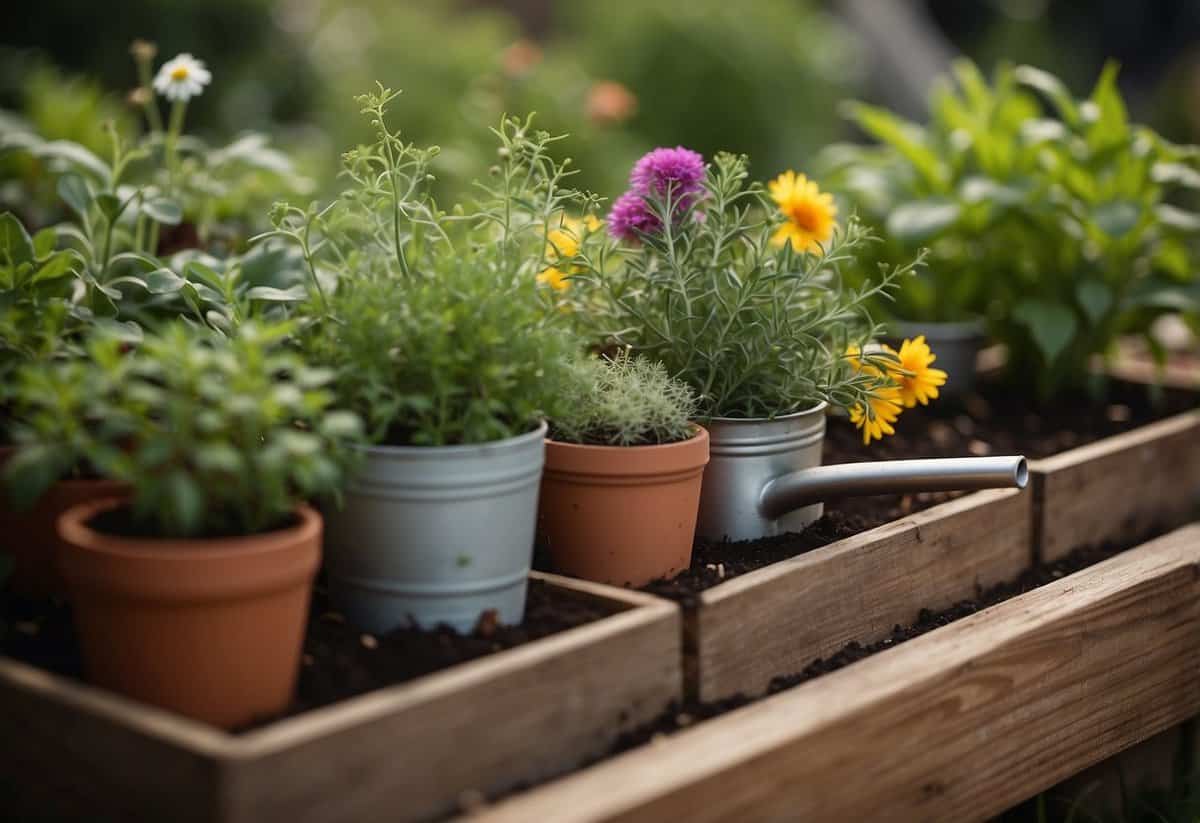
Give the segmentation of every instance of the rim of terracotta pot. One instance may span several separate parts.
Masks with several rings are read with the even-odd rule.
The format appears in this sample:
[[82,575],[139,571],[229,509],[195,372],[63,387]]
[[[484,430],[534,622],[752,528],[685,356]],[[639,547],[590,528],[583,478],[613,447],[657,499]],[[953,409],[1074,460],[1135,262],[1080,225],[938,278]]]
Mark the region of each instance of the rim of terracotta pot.
[[545,471],[549,473],[558,472],[620,476],[668,474],[702,469],[709,461],[709,433],[705,427],[695,424],[697,432],[687,440],[665,444],[632,446],[573,444],[546,438],[546,460]]
[[[76,505],[63,512],[57,520],[57,531],[65,547],[59,562],[60,570],[69,585],[92,589],[116,590],[139,599],[188,600],[232,599],[292,587],[313,576],[320,561],[321,515],[304,502],[294,509],[298,522],[281,529],[254,535],[213,538],[157,538],[110,535],[91,528],[87,522],[101,513],[128,505],[128,498],[112,497]],[[294,559],[289,556],[311,545],[311,556]],[[228,563],[238,563],[237,576],[228,575]]]

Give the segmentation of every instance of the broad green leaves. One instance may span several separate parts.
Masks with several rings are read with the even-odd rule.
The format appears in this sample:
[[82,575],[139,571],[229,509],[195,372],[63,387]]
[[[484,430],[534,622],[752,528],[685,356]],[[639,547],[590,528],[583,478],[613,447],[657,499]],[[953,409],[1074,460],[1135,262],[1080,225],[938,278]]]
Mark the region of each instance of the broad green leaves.
[[1014,318],[1024,324],[1043,356],[1046,364],[1052,364],[1068,345],[1076,333],[1077,327],[1076,317],[1070,308],[1059,304],[1037,299],[1028,299],[1018,302],[1014,308]]

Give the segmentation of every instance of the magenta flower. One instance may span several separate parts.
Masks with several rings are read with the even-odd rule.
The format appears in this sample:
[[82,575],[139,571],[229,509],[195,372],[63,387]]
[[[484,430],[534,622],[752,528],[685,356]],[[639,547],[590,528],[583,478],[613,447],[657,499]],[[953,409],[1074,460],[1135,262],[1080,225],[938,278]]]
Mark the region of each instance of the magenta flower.
[[644,155],[635,165],[631,173],[630,182],[633,190],[643,193],[653,193],[664,197],[669,191],[674,192],[672,196],[681,200],[690,199],[702,192],[706,173],[704,159],[699,153],[680,146],[675,148],[658,148]]
[[661,227],[661,222],[641,193],[631,189],[616,200],[608,216],[606,223],[610,235],[616,239],[631,242],[639,240],[639,233],[650,233],[658,231]]
[[652,233],[661,229],[661,220],[646,201],[648,195],[664,197],[670,193],[676,213],[686,212],[703,194],[706,171],[703,157],[698,153],[680,146],[675,148],[658,148],[644,155],[635,165],[630,176],[631,189],[615,201],[607,221],[609,233],[615,238],[627,241],[638,240],[638,233]]

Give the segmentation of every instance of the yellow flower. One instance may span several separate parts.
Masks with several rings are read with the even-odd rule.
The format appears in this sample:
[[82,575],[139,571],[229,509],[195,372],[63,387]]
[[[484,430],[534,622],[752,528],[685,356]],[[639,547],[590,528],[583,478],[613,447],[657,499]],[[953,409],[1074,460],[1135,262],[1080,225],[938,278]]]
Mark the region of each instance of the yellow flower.
[[579,266],[560,267],[562,263],[571,261],[579,252],[581,243],[587,235],[598,231],[604,224],[593,215],[587,215],[583,220],[564,216],[561,220],[559,226],[547,232],[545,255],[548,261],[557,265],[548,267],[537,275],[537,282],[551,287],[558,291],[564,291],[570,287],[569,275],[580,271]]
[[851,422],[863,432],[863,445],[869,445],[873,438],[882,440],[884,436],[894,434],[894,425],[902,410],[900,403],[900,389],[896,386],[882,386],[874,391],[867,401],[869,409],[865,409],[862,404],[857,405],[849,410]]
[[817,252],[832,238],[837,210],[832,195],[820,192],[817,183],[808,179],[805,175],[789,171],[782,174],[768,185],[770,194],[787,220],[773,235],[772,243],[779,247],[790,241],[794,252],[812,251]]
[[539,284],[543,285],[547,285],[557,291],[564,291],[569,288],[570,284],[567,274],[555,267],[549,267],[538,274],[536,279]]
[[930,400],[939,397],[938,388],[946,383],[948,377],[947,372],[930,367],[936,359],[922,334],[913,340],[904,340],[898,353],[885,346],[887,351],[897,355],[899,362],[896,367],[889,369],[889,374],[898,386],[901,400],[906,408],[913,408],[919,403],[926,406]]
[[570,260],[575,257],[579,249],[579,238],[565,225],[551,231],[547,234],[547,257],[555,261]]

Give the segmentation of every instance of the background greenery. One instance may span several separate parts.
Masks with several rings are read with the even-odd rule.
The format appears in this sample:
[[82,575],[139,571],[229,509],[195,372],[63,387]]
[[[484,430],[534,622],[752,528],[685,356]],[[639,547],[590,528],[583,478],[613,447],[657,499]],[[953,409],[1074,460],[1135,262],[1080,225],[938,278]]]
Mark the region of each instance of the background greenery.
[[[721,148],[751,155],[760,180],[787,167],[807,169],[811,150],[848,133],[833,104],[844,96],[890,104],[871,87],[866,69],[875,48],[849,23],[838,0],[615,0],[605,3],[529,0],[126,0],[117,15],[103,4],[46,0],[7,15],[0,37],[0,107],[24,114],[45,137],[72,139],[101,150],[100,117],[134,121],[122,98],[136,80],[126,48],[134,36],[156,41],[163,59],[186,50],[209,62],[215,85],[192,105],[188,122],[211,141],[266,128],[331,192],[338,152],[368,137],[352,97],[377,79],[406,91],[395,111],[411,140],[443,146],[439,164],[442,175],[469,180],[484,164],[489,144],[481,125],[495,124],[502,113],[537,110],[547,130],[573,135],[564,148],[588,174],[578,182],[611,197],[619,192],[631,161],[652,145],[684,143],[708,155]],[[934,0],[910,5],[928,15],[938,34],[985,66],[999,55],[1048,68],[1082,91],[1111,54],[1123,63],[1122,84],[1137,116],[1180,142],[1200,136],[1200,51],[1190,46],[1200,29],[1200,4],[1159,0],[1135,4],[1078,0],[992,0],[966,3]],[[589,95],[596,81],[619,81],[631,90],[638,104],[626,120],[589,116]]]

